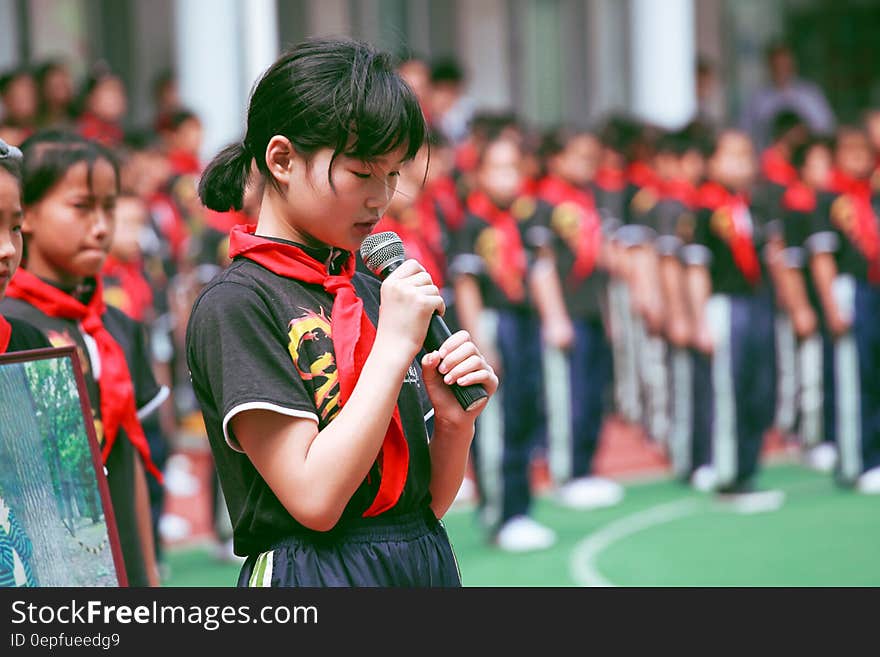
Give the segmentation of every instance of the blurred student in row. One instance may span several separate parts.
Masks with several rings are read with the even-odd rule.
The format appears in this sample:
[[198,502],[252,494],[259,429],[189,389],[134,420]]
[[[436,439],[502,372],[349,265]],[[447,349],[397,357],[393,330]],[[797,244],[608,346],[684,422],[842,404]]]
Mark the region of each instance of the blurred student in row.
[[155,382],[147,355],[143,327],[113,308],[105,306],[100,273],[112,240],[119,187],[118,167],[112,154],[96,143],[65,133],[38,133],[24,143],[23,228],[26,256],[24,267],[17,272],[0,307],[3,314],[24,319],[40,329],[54,346],[75,345],[81,358],[100,443],[129,582],[134,586],[157,585],[158,579],[146,476],[162,481],[162,475],[153,462],[140,420],[155,410],[169,392]]
[[614,505],[623,498],[623,489],[619,484],[594,475],[594,462],[606,409],[605,396],[612,377],[611,353],[602,311],[607,287],[607,258],[602,223],[591,187],[598,169],[601,147],[596,137],[588,132],[559,128],[545,134],[541,150],[546,172],[537,186],[538,197],[552,208],[550,212],[538,214],[527,230],[527,241],[540,246],[531,281],[535,302],[540,316],[543,347],[543,375],[547,419],[548,461],[560,503],[573,508],[588,509]]
[[[748,194],[756,175],[755,154],[748,136],[733,129],[722,132],[708,161],[708,183],[701,189],[701,208],[697,214],[693,240],[683,248],[690,302],[696,319],[694,341],[696,347],[711,356],[711,387],[712,391],[711,426],[698,429],[696,436],[710,437],[708,449],[709,460],[695,470],[693,475],[696,486],[731,494],[754,493],[764,435],[772,425],[775,399],[774,362],[774,303],[770,264],[761,255],[769,253],[765,248],[775,237],[767,231],[766,220],[758,214],[750,203]],[[766,491],[766,503],[772,506],[781,502],[777,491]]]
[[474,187],[466,201],[466,217],[457,237],[456,254],[450,266],[460,326],[470,333],[501,380],[497,402],[488,406],[478,422],[472,454],[479,495],[479,518],[490,539],[503,550],[518,552],[546,548],[556,542],[555,532],[532,518],[532,496],[529,467],[542,422],[540,325],[528,284],[532,250],[524,241],[523,226],[535,220],[536,213],[549,211],[544,203],[540,207],[534,198],[520,194],[524,184],[522,149],[513,129],[505,129],[488,136],[479,154],[473,178]]

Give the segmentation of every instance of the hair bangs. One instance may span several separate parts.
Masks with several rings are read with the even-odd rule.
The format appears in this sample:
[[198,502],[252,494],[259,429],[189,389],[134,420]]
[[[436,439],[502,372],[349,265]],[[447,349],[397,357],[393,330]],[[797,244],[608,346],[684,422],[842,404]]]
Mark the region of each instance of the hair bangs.
[[345,150],[347,155],[367,161],[387,154],[400,148],[405,147],[404,160],[412,160],[427,140],[427,127],[421,108],[415,95],[406,83],[392,71],[378,69],[374,70],[364,86],[358,102],[353,103],[352,114],[349,121],[351,142]]

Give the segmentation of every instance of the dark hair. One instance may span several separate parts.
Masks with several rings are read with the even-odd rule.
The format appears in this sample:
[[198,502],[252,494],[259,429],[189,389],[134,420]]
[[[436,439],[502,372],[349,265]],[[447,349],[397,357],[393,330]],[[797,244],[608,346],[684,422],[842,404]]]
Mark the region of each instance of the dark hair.
[[140,152],[157,150],[161,148],[161,141],[154,131],[149,128],[142,127],[130,129],[124,133],[122,148],[130,152]]
[[183,124],[188,121],[193,120],[200,122],[199,116],[193,111],[185,108],[181,108],[173,112],[168,119],[166,125],[164,126],[166,130],[176,130]]
[[20,78],[27,77],[33,78],[31,70],[26,66],[20,66],[6,71],[0,74],[0,95],[5,94],[11,83]]
[[86,162],[88,167],[87,182],[91,185],[93,167],[98,160],[105,160],[112,165],[119,190],[119,169],[117,160],[113,153],[99,143],[85,139],[74,133],[56,130],[40,131],[29,138],[21,145],[24,156],[22,181],[22,199],[25,206],[31,205],[41,200],[64,176],[70,168],[81,162]]
[[172,69],[162,69],[154,78],[152,82],[152,93],[154,98],[158,98],[161,93],[171,84],[175,84],[177,80],[176,75]]
[[457,84],[463,82],[464,78],[464,72],[456,59],[451,57],[445,57],[435,60],[431,65],[431,81],[434,83],[453,83]]
[[769,61],[779,54],[785,53],[792,55],[792,50],[789,44],[785,40],[777,39],[772,41],[766,46],[764,54],[766,59]]
[[262,76],[251,92],[247,118],[247,132],[244,140],[226,147],[210,163],[199,181],[199,196],[207,207],[217,211],[240,210],[253,158],[262,175],[275,185],[263,156],[273,135],[284,135],[298,153],[306,158],[322,148],[333,148],[333,158],[328,169],[328,180],[334,159],[341,154],[367,161],[386,154],[402,146],[406,147],[405,159],[412,159],[426,141],[427,129],[417,97],[395,70],[389,55],[377,51],[362,41],[316,38],[304,41],[281,56]]
[[695,68],[696,75],[707,75],[714,74],[715,70],[715,65],[711,59],[704,55],[698,55],[696,59]]
[[771,122],[771,137],[774,142],[785,136],[790,131],[800,126],[806,127],[805,122],[797,112],[787,109],[783,109],[774,116]]
[[0,138],[0,169],[4,170],[14,177],[21,187],[22,173],[22,152],[17,148],[8,144]]
[[815,136],[807,139],[797,144],[791,149],[790,158],[791,165],[798,169],[804,166],[809,154],[814,148],[819,147],[827,148],[829,152],[833,152],[832,146],[832,142],[828,137]]

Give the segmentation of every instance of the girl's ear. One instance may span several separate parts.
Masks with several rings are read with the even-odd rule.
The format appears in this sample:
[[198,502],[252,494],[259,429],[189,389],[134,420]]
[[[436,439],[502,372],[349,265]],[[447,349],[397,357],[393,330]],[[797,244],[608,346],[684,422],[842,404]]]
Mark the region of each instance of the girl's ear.
[[33,232],[35,217],[34,215],[35,213],[33,209],[28,208],[24,209],[22,223],[22,235],[31,235]]
[[266,148],[265,159],[268,170],[278,183],[285,188],[289,185],[294,162],[298,156],[289,139],[281,135],[275,135],[270,140]]

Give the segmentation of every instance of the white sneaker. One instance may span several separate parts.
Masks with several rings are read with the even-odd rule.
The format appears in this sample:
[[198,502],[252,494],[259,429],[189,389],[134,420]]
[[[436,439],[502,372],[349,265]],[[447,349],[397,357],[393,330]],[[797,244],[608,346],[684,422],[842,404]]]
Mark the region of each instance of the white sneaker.
[[865,472],[857,479],[856,488],[858,491],[864,494],[880,494],[880,467],[876,467]]
[[711,465],[701,465],[691,476],[691,484],[696,490],[704,493],[713,491],[717,487],[718,483],[717,473]]
[[506,521],[497,534],[495,540],[500,549],[510,552],[523,552],[546,549],[552,546],[556,541],[556,535],[554,531],[540,524],[531,518],[524,515],[518,515]]
[[612,506],[621,502],[624,496],[624,488],[616,482],[599,477],[585,477],[572,480],[564,485],[557,491],[557,498],[560,504],[573,509],[586,510]]
[[750,514],[770,512],[778,510],[783,506],[785,498],[785,491],[777,490],[768,490],[764,491],[760,491],[724,494],[719,497],[719,501],[723,504],[730,506],[733,511],[742,514]]
[[834,445],[824,442],[807,450],[804,456],[806,464],[811,468],[817,471],[825,473],[832,472],[837,462],[837,451]]

